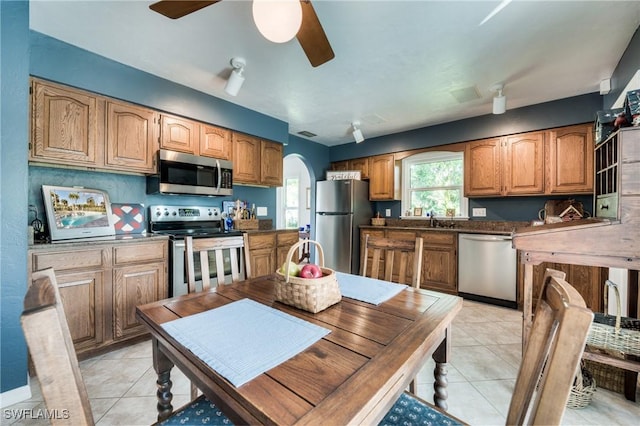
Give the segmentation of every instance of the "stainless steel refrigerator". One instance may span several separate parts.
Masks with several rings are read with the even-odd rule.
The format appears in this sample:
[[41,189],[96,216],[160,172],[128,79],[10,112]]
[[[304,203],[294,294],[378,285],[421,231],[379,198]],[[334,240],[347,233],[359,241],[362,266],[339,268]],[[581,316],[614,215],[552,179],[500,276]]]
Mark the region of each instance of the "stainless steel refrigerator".
[[369,224],[372,216],[372,208],[369,198],[369,186],[368,182],[357,180],[334,180],[332,181],[317,181],[316,186],[316,214],[315,231],[316,239],[321,245],[323,249],[326,267],[342,272],[358,274],[360,259],[360,237],[359,226]]

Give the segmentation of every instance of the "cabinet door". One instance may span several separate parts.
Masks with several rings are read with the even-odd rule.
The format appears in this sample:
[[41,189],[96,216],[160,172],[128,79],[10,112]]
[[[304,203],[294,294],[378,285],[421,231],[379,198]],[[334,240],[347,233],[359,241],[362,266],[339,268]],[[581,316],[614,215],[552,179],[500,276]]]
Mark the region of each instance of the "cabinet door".
[[[276,262],[276,268],[278,268],[286,261],[289,249],[295,244],[300,241],[298,230],[294,232],[278,232],[276,236],[277,245]],[[297,264],[300,257],[301,250],[299,249],[295,251],[292,257],[292,261]]]
[[359,158],[357,159],[349,160],[348,163],[349,170],[357,170],[361,172],[361,179],[369,179],[369,158]]
[[149,264],[120,267],[114,269],[114,287],[113,330],[114,340],[146,333],[144,325],[139,324],[136,318],[136,306],[160,300],[164,295],[163,290],[166,286],[165,277],[165,264],[161,263]]
[[[260,139],[252,136],[235,132],[232,134],[233,146],[233,160],[234,164],[233,177],[233,183],[239,183],[258,184],[260,181],[261,168],[260,170],[260,160],[261,146]],[[282,157],[279,161],[282,162]]]
[[280,265],[276,266],[276,254],[273,248],[269,249],[261,249],[251,250],[250,255],[252,278],[256,277],[269,275],[274,273]]
[[331,170],[334,171],[345,171],[350,170],[349,165],[349,160],[343,160],[345,161],[340,161],[331,163]]
[[32,91],[32,141],[29,159],[33,161],[42,161],[53,160],[57,163],[91,166],[102,166],[102,140],[99,140],[99,108],[104,108],[104,101],[98,101],[96,96],[80,91],[51,84],[37,80],[33,80]]
[[425,288],[455,294],[457,294],[457,235],[455,232],[433,231],[419,233],[424,241],[422,267],[421,288]]
[[544,132],[534,132],[506,137],[505,146],[505,164],[504,191],[505,195],[518,195],[541,194],[544,192],[544,182],[543,178],[544,166]]
[[193,121],[175,116],[163,115],[161,118],[161,124],[160,147],[166,149],[198,155],[199,139],[199,124]]
[[154,154],[157,150],[157,136],[156,131],[157,115],[155,111],[129,104],[107,101],[107,120],[106,129],[107,133],[106,144],[106,165],[108,169],[155,173]]
[[547,193],[593,193],[593,173],[594,145],[591,125],[577,125],[553,130],[549,133],[548,166]]
[[393,154],[386,154],[370,157],[369,160],[369,174],[370,182],[369,186],[370,196],[370,200],[394,200],[394,188],[395,182],[394,169],[395,163]]
[[220,159],[231,160],[231,131],[227,129],[205,124],[200,124],[199,155]]
[[272,186],[283,186],[283,145],[275,142],[261,140],[261,153],[260,157],[261,169],[260,183]]
[[479,196],[494,196],[501,195],[502,191],[502,182],[501,178],[502,172],[501,138],[494,138],[468,143],[465,148],[464,170],[464,192],[466,197]]
[[102,271],[89,271],[85,272],[57,274],[56,278],[71,336],[76,352],[80,352],[97,347],[103,342],[104,322],[104,314],[103,307],[105,302],[103,298],[104,286],[104,277]]

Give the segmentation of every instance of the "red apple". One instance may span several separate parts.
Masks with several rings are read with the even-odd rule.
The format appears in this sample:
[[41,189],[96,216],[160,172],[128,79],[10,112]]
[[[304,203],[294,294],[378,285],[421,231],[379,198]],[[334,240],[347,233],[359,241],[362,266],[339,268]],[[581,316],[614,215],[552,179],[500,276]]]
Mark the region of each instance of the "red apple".
[[322,277],[322,272],[320,267],[314,264],[307,264],[302,267],[299,273],[299,277],[306,278],[317,278]]

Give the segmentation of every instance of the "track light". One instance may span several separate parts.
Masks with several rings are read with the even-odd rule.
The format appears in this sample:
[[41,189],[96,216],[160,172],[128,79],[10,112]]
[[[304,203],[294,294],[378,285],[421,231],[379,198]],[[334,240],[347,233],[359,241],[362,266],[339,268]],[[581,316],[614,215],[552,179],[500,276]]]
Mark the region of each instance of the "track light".
[[353,130],[352,134],[355,139],[355,143],[360,143],[364,141],[365,139],[363,135],[361,130],[359,129],[360,123],[357,121],[351,123]]
[[504,86],[503,84],[497,84],[492,87],[492,91],[496,91],[497,95],[493,99],[493,114],[501,114],[505,113],[506,109],[506,98],[502,93]]
[[228,79],[224,89],[226,93],[232,96],[236,96],[241,88],[245,80],[243,73],[246,64],[244,58],[232,58],[230,63],[233,69]]

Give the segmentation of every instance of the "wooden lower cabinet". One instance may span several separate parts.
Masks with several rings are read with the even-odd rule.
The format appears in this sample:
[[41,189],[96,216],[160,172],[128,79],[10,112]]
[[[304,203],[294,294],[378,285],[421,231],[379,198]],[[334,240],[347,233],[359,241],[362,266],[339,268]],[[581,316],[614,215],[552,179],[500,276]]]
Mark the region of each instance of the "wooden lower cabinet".
[[65,313],[76,352],[81,357],[101,352],[113,345],[146,334],[145,328],[136,322],[135,306],[167,298],[167,265],[168,249],[166,239],[141,241],[93,243],[71,243],[67,244],[34,246],[28,251],[29,272],[54,267]]
[[[273,274],[284,262],[291,246],[299,241],[299,234],[297,230],[277,230],[275,231],[268,231],[248,232],[248,246],[252,278],[262,276]],[[296,255],[294,255],[293,261],[297,263]]]
[[[604,283],[608,276],[608,268],[579,265],[560,264],[556,263],[544,262],[539,265],[535,265],[533,269],[533,279],[532,302],[534,312],[539,298],[546,268],[558,270],[566,273],[566,281],[570,283],[581,295],[585,301],[587,307],[595,312],[603,312],[604,306]],[[523,301],[523,290],[524,268],[519,264],[518,277],[518,307],[521,308]]]
[[[364,262],[364,242],[367,234],[374,236],[387,238],[412,240],[419,236],[423,238],[423,255],[420,288],[457,294],[457,233],[452,231],[424,231],[389,229],[361,228],[361,270]],[[381,258],[380,268],[384,271],[384,262]],[[368,262],[369,266],[373,259],[369,258]]]

